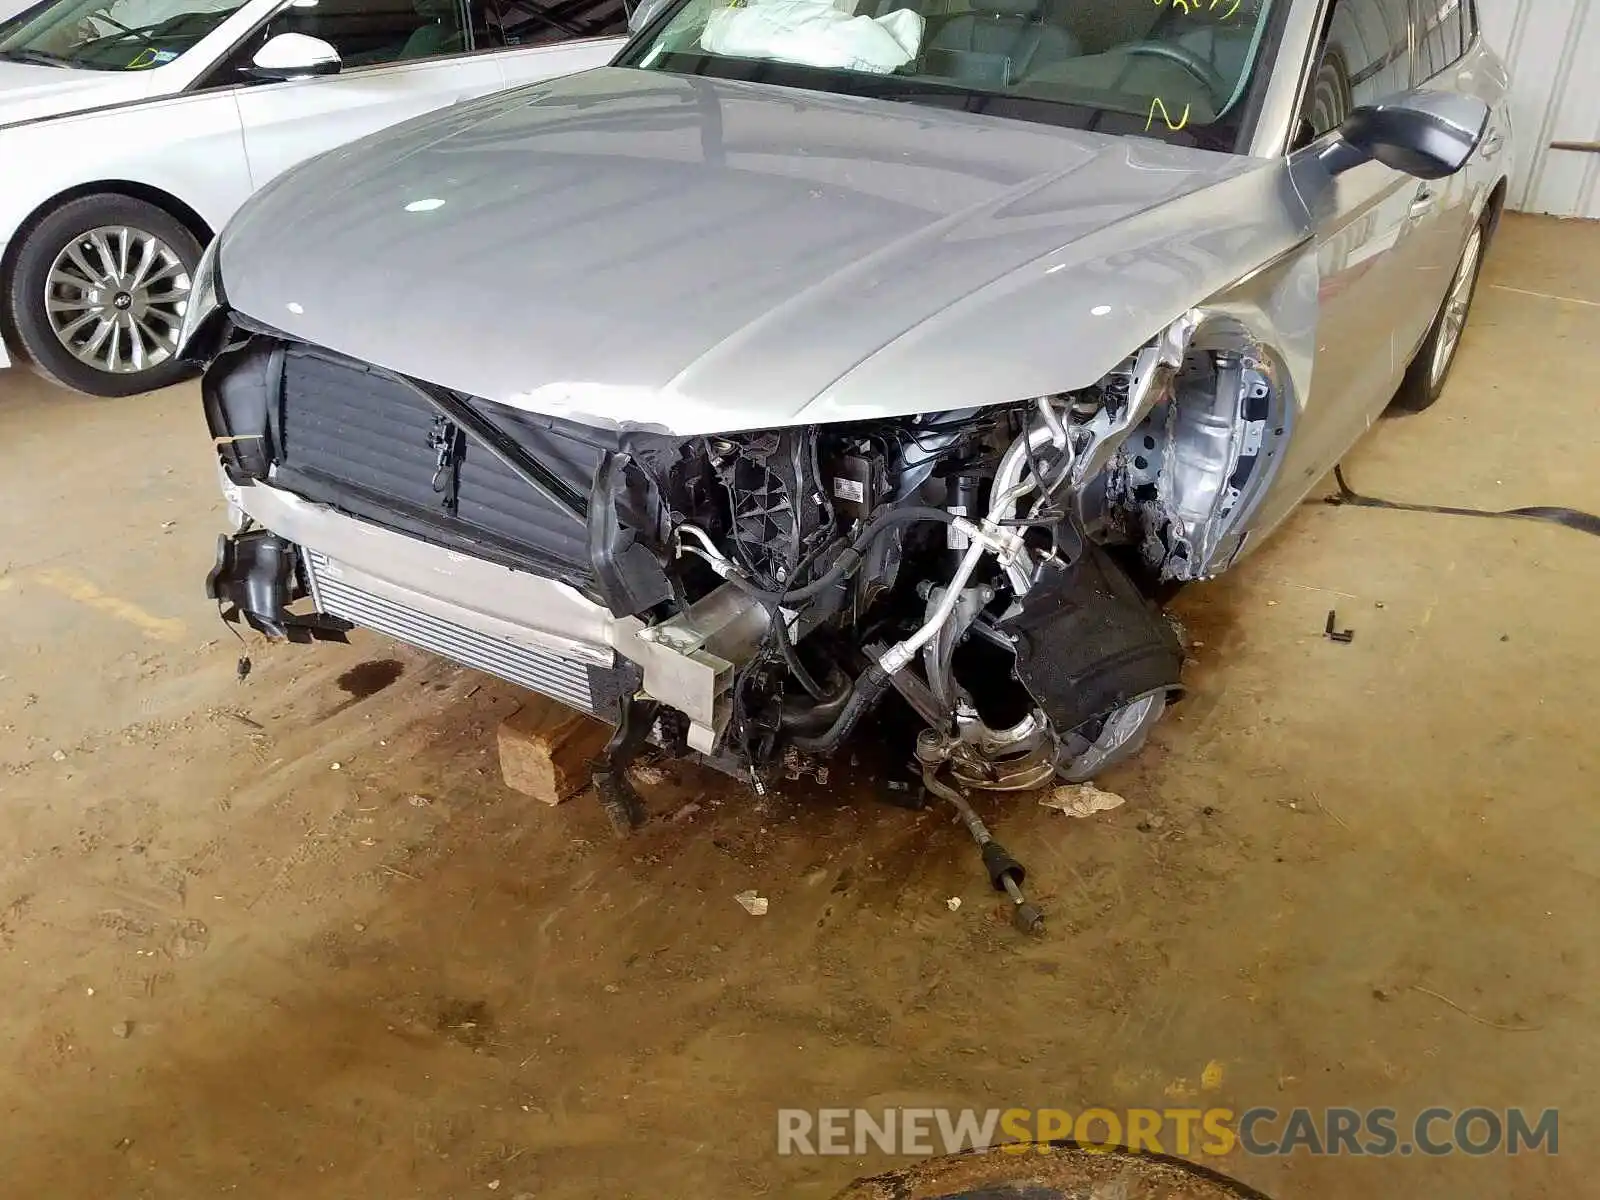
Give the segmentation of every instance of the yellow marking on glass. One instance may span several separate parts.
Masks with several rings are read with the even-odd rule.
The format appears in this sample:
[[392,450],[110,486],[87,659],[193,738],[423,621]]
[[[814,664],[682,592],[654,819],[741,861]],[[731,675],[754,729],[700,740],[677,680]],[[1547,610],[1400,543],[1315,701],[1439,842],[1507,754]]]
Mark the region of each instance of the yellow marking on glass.
[[1186,104],[1182,116],[1176,125],[1161,96],[1153,99],[1146,128],[1147,133],[1153,129],[1158,111],[1169,131],[1177,132],[1183,130],[1189,122],[1192,109],[1192,105]]

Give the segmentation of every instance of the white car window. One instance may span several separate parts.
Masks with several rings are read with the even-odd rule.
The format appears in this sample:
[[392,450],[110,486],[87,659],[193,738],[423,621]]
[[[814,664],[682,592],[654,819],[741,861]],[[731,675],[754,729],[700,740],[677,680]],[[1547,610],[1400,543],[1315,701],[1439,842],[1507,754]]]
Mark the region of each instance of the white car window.
[[255,53],[272,37],[291,32],[326,40],[339,54],[344,70],[426,60],[483,48],[480,38],[468,27],[463,6],[454,0],[318,0],[313,4],[296,4],[282,10],[249,36],[216,68],[202,86],[231,86],[256,82],[247,72]]

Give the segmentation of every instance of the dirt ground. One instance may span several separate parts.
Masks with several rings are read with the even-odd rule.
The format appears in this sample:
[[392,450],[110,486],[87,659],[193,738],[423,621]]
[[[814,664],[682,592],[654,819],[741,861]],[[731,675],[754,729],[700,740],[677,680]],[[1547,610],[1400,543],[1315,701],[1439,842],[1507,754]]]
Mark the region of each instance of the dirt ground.
[[[1593,637],[1600,543],[1554,526],[1308,506],[1236,575],[1185,594],[1176,607],[1196,642],[1187,700],[1133,765],[1107,779],[1128,806],[1076,822],[1019,799],[981,802],[998,833],[1027,864],[1050,927],[1039,942],[1012,934],[961,834],[942,817],[889,807],[860,782],[756,801],[728,782],[681,769],[647,797],[658,819],[628,844],[613,842],[591,797],[552,811],[502,788],[494,765],[493,727],[527,697],[500,683],[365,634],[348,647],[251,649],[256,670],[237,683],[238,645],[200,593],[222,517],[194,388],[114,403],[70,398],[13,371],[0,380],[0,1191],[15,1197],[824,1197],[890,1160],[775,1157],[776,1108],[863,1105],[1228,1105],[1561,1107],[1559,1158],[1232,1160],[1227,1169],[1276,1197],[1572,1197],[1600,1167],[1600,952],[1593,921],[1600,904],[1600,642]],[[1441,504],[1600,508],[1600,227],[1511,218],[1496,245],[1451,391],[1432,414],[1383,422],[1347,460],[1352,482],[1370,493]],[[751,918],[732,897],[750,887],[771,899],[768,916]],[[1330,607],[1357,638],[1340,646],[1320,636]]]

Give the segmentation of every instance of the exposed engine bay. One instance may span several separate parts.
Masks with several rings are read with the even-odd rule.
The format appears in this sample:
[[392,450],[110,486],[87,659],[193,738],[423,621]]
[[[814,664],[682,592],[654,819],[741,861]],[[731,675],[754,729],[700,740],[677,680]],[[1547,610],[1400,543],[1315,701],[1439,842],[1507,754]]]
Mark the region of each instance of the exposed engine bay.
[[[225,472],[235,484],[264,483],[415,538],[564,583],[606,614],[611,706],[589,705],[617,727],[594,781],[619,832],[644,819],[625,768],[650,740],[674,754],[693,754],[764,791],[779,775],[813,771],[897,696],[920,730],[911,756],[929,792],[955,803],[984,851],[995,884],[1020,897],[1021,868],[996,846],[962,795],[965,789],[1016,791],[1089,778],[1133,752],[1181,689],[1182,646],[1154,600],[1166,587],[1223,570],[1243,545],[1235,529],[1264,489],[1288,415],[1278,369],[1233,321],[1190,312],[1091,388],[1020,403],[848,423],[685,437],[633,431],[598,431],[519,413],[240,328],[206,378],[206,405]],[[289,615],[317,549],[297,569],[295,545],[250,524],[227,541],[209,587],[228,615],[277,637],[336,637],[347,625],[322,613]]]
[[[1164,586],[1220,570],[1239,548],[1225,537],[1232,519],[1255,492],[1281,429],[1271,365],[1223,324],[1202,344],[1191,316],[1090,390],[1018,404],[847,425],[807,427],[631,446],[607,459],[606,513],[590,512],[590,531],[609,534],[594,550],[602,596],[613,612],[642,620],[638,638],[663,653],[640,655],[644,694],[688,715],[687,744],[758,777],[785,759],[831,754],[894,690],[931,732],[920,752],[965,788],[1024,791],[1056,778],[1084,781],[1137,747],[1180,686],[1181,646],[1149,597]],[[680,657],[709,654],[728,663],[713,695],[674,693]]]

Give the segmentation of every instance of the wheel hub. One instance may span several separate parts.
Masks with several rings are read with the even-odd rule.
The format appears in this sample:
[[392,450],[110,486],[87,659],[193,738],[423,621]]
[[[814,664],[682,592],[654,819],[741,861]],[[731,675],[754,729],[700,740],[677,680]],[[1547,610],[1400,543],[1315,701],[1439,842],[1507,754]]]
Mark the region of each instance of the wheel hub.
[[104,226],[84,232],[61,250],[48,272],[44,301],[50,325],[60,344],[81,362],[97,370],[113,374],[135,374],[151,370],[173,357],[193,281],[174,248],[153,233],[128,226]]

